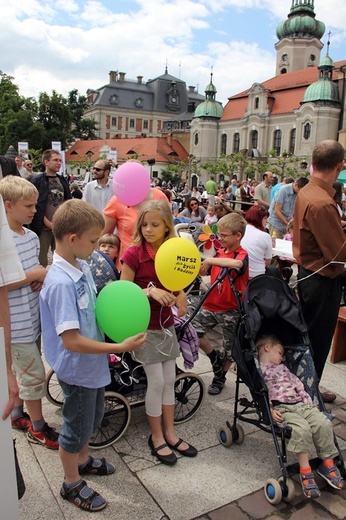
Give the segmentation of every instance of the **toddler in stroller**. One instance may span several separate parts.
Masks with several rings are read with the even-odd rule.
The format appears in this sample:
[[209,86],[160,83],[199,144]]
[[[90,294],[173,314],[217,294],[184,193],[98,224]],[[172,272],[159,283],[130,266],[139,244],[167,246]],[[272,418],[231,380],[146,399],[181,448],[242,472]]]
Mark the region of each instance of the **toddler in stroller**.
[[345,483],[338,469],[334,464],[334,459],[338,454],[335,444],[331,421],[314,405],[310,396],[306,391],[303,384],[298,377],[294,374],[282,363],[284,356],[284,347],[276,337],[268,335],[258,339],[256,345],[260,366],[268,391],[271,415],[274,421],[292,426],[291,436],[288,442],[287,449],[296,453],[300,469],[300,478],[304,495],[310,498],[316,498],[320,496],[320,491],[315,480],[309,461],[309,451],[312,445],[315,445],[317,454],[322,461],[316,472],[326,480],[329,485],[338,490],[344,489]]
[[[306,325],[303,319],[301,309],[295,293],[281,278],[269,275],[260,275],[251,280],[248,284],[240,310],[240,317],[237,327],[232,353],[234,359],[237,364],[237,376],[233,417],[233,421],[226,421],[226,426],[219,430],[219,439],[224,446],[243,443],[245,436],[239,420],[255,426],[272,436],[282,475],[277,479],[268,479],[264,486],[265,497],[271,504],[277,504],[282,500],[286,502],[292,501],[295,495],[295,488],[292,480],[288,476],[296,472],[295,464],[287,468],[286,442],[293,451],[296,434],[293,430],[296,424],[291,425],[285,411],[284,422],[280,422],[280,414],[272,415],[273,406],[270,400],[286,402],[283,397],[272,397],[259,362],[269,363],[267,357],[259,359],[256,344],[262,337],[274,334],[279,339],[280,347],[274,346],[277,351],[276,355],[282,354],[281,345],[284,345],[284,363],[289,371],[299,378],[311,400],[322,412],[326,412],[318,387],[318,381],[313,362]],[[306,496],[315,497],[320,495],[313,480],[314,476],[310,468],[315,469],[324,477],[332,476],[337,489],[341,489],[343,484],[340,474],[332,468],[325,469],[322,460],[303,458],[302,465],[306,467],[302,484]],[[334,464],[345,478],[344,460],[334,435],[335,447],[317,448],[318,455],[324,459],[334,459]],[[240,397],[240,387],[244,383],[250,392],[251,398]],[[298,452],[304,453],[308,451],[307,446],[297,443]],[[310,441],[310,448],[314,448],[315,436],[312,437],[314,442]],[[279,405],[279,410],[283,416],[281,406],[291,407],[292,405]],[[330,425],[326,427],[330,435],[332,430]],[[304,401],[309,401],[304,392]],[[302,388],[299,384],[299,395]],[[283,361],[280,356],[279,363]]]

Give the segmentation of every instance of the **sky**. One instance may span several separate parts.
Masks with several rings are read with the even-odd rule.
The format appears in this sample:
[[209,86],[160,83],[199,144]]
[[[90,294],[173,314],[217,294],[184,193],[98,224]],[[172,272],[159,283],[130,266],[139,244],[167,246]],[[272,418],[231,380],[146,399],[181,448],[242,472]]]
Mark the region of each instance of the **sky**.
[[[217,99],[225,105],[227,98],[275,75],[276,52],[274,46],[277,41],[276,28],[279,22],[286,20],[293,0],[62,0],[0,0],[0,70],[13,77],[21,95],[37,97],[41,91],[51,94],[53,90],[65,96],[74,88],[85,96],[87,89],[95,89],[109,83],[109,70],[125,72],[127,78],[135,80],[140,74],[144,82],[164,74],[166,65],[170,74],[185,81],[187,86],[195,86],[202,95],[213,71],[213,82],[217,90]],[[331,31],[330,57],[335,61],[346,59],[346,2],[338,0],[314,0],[316,19],[325,22],[326,31],[322,41],[325,45],[321,57],[325,55],[327,35]]]

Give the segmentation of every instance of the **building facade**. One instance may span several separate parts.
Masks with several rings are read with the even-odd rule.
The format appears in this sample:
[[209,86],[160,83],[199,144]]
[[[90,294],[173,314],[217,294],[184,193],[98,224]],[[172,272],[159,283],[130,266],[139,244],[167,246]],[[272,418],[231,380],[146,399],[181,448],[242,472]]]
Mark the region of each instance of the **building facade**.
[[227,155],[245,150],[249,157],[262,158],[268,151],[275,150],[279,157],[284,152],[300,157],[310,157],[314,145],[324,139],[337,139],[345,146],[345,80],[346,60],[334,63],[329,54],[329,41],[325,57],[321,59],[322,39],[325,29],[324,23],[315,19],[314,0],[292,0],[291,9],[286,21],[279,24],[277,28],[278,41],[275,46],[277,55],[275,76],[262,83],[255,83],[248,89],[229,98],[222,113],[213,117],[210,110],[203,111],[203,103],[197,107],[190,129],[190,152],[198,161],[215,161],[223,154]]
[[204,100],[204,96],[197,93],[194,85],[187,88],[185,82],[168,74],[167,66],[165,73],[157,78],[151,79],[144,83],[141,75],[135,80],[126,79],[126,73],[114,71],[109,72],[109,83],[95,90],[88,89],[87,94],[87,99],[89,107],[83,116],[98,122],[98,138],[103,139],[111,139],[145,137],[160,137],[163,130],[167,132],[180,129],[184,132],[188,132],[195,108]]

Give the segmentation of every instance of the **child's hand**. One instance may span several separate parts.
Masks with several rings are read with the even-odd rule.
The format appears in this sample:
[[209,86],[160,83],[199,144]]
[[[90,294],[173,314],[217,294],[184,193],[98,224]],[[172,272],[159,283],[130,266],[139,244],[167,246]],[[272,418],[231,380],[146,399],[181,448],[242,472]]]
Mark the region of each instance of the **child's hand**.
[[133,351],[142,345],[146,339],[147,335],[146,333],[140,333],[136,335],[128,338],[118,345],[122,350],[119,350],[119,352]]
[[176,304],[176,297],[171,293],[165,290],[157,288],[158,287],[152,287],[150,290],[150,296],[157,301],[163,306],[171,307],[172,306]]
[[30,271],[30,276],[33,281],[34,282],[38,282],[43,283],[47,273],[47,271],[44,267],[40,265],[40,266]]
[[204,260],[203,260],[202,264],[201,262],[200,272],[201,276],[206,275],[209,269],[211,264],[209,263],[208,258]]
[[43,284],[42,282],[34,281],[30,284],[30,286],[32,291],[37,292],[41,290]]
[[187,297],[183,290],[176,296],[176,302],[175,304],[178,310],[177,316],[180,317],[185,316],[185,315],[187,311]]
[[272,419],[276,422],[281,423],[283,422],[283,418],[281,413],[279,411],[272,409],[271,408],[271,413]]

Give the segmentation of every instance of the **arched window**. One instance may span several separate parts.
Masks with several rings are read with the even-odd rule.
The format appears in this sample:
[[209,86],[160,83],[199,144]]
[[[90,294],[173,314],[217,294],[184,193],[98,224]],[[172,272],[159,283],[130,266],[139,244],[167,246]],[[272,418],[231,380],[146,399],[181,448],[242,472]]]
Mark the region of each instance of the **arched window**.
[[290,133],[289,151],[292,156],[295,152],[296,134],[296,129],[292,129]]
[[256,97],[255,99],[254,108],[257,109],[259,108],[259,97]]
[[257,149],[258,145],[258,131],[256,130],[252,130],[250,134],[250,149]]
[[239,133],[235,133],[233,139],[233,151],[234,153],[238,153],[240,148],[240,135]]
[[222,134],[221,141],[221,154],[226,155],[227,143],[227,134]]
[[281,152],[281,146],[282,134],[281,130],[275,130],[274,132],[273,149],[277,152],[275,153],[279,156]]
[[195,146],[197,146],[199,141],[199,136],[197,131],[194,136],[194,142]]
[[310,138],[311,132],[311,125],[310,123],[306,123],[304,126],[304,130],[303,135],[304,139],[307,140]]

